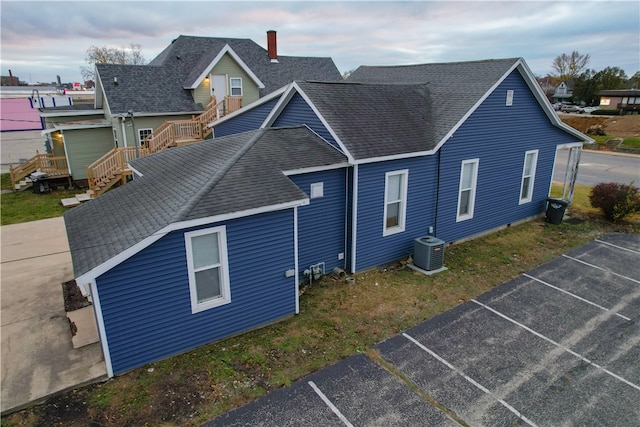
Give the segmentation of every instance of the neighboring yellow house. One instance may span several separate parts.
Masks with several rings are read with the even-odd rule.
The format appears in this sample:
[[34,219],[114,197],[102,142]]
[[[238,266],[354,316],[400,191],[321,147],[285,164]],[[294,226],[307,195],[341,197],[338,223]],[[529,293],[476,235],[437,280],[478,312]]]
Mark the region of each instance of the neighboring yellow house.
[[95,103],[91,109],[73,106],[41,109],[46,126],[45,132],[49,137],[53,152],[66,157],[70,175],[77,185],[87,185],[87,167],[114,148],[135,147],[167,121],[189,120],[203,113],[214,95],[217,102],[220,115],[249,104],[295,80],[342,81],[341,75],[331,58],[278,56],[275,31],[268,31],[266,49],[249,39],[243,39],[179,36],[147,65],[96,64]]

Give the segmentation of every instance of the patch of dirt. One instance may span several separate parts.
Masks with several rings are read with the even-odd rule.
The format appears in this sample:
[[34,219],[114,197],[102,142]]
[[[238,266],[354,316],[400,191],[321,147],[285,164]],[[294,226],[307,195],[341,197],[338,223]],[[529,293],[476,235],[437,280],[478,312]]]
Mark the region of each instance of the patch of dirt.
[[194,371],[185,376],[180,376],[175,373],[168,374],[154,384],[150,392],[151,399],[146,406],[139,411],[138,418],[141,425],[152,420],[159,423],[171,423],[171,425],[182,425],[198,415],[200,409],[207,400],[213,399],[213,392],[211,386],[211,379],[207,371]]
[[50,427],[54,426],[67,427],[79,427],[84,426],[99,427],[103,424],[88,421],[89,406],[87,401],[91,390],[93,386],[89,386],[82,389],[79,389],[57,395],[52,397],[42,404],[25,410],[20,413],[12,414],[8,425],[28,425],[36,427]]
[[572,115],[570,116],[561,116],[562,121],[568,125],[581,132],[585,133],[589,127],[596,125],[601,125],[605,131],[606,135],[625,138],[630,137],[640,137],[640,115],[629,115],[612,117],[583,115]]
[[91,304],[87,298],[83,296],[81,291],[74,280],[62,283],[64,300],[65,311],[70,312],[91,305]]

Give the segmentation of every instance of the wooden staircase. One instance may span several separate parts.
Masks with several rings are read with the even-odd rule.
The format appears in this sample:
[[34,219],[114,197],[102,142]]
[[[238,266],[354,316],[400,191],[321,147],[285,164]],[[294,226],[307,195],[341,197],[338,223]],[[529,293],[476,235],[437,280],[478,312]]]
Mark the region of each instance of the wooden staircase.
[[10,175],[13,191],[21,191],[32,186],[29,176],[35,172],[41,172],[47,174],[47,178],[56,178],[69,177],[69,170],[65,156],[55,156],[51,153],[41,154],[37,152],[36,156],[16,166],[10,165]]
[[203,113],[188,120],[180,120],[164,122],[142,141],[140,147],[119,147],[111,150],[86,168],[89,187],[94,197],[99,196],[118,183],[125,183],[132,172],[127,165],[131,160],[174,147],[202,141],[213,132],[208,124],[241,108],[242,98],[228,96],[218,103],[213,96]]

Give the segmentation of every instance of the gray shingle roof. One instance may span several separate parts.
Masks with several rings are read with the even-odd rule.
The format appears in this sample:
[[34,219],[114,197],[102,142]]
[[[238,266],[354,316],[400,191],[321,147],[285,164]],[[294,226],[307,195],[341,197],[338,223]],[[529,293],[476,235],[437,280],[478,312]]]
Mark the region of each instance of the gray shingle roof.
[[[343,79],[331,58],[278,56],[278,63],[272,63],[266,50],[250,39],[219,38],[186,36],[181,35],[176,39],[146,66],[118,65],[97,64],[97,70],[105,89],[112,114],[126,113],[129,108],[141,113],[174,112],[187,112],[202,111],[202,106],[194,103],[189,91],[183,88],[192,86],[225,46],[229,45],[265,86],[260,92],[260,96],[264,96],[297,79],[334,81]],[[118,77],[118,85],[113,85],[113,77]]]
[[[97,64],[96,69],[100,77],[109,107],[112,114],[126,114],[130,110],[140,113],[161,113],[174,112],[195,113],[203,111],[203,105],[195,103],[190,92],[182,88],[181,80],[176,80],[176,76],[173,70],[169,68],[153,66],[131,65]],[[117,84],[114,83],[114,78],[117,78]]]
[[289,128],[272,128],[242,133],[164,151],[137,160],[131,163],[144,176],[65,213],[65,219],[75,275],[80,276],[169,225],[175,223],[301,200],[307,197],[282,171],[301,168],[326,166],[344,163],[346,158],[305,126]]
[[[424,148],[431,149],[446,136],[489,90],[517,64],[520,58],[510,58],[493,60],[396,66],[361,66],[350,75],[346,82],[374,84],[381,88],[391,83],[423,85],[423,92],[429,106],[426,123],[431,127],[431,131],[425,131],[433,140],[423,143]],[[397,132],[394,126],[403,123],[395,119],[394,108],[406,108],[406,100],[401,96],[394,97],[385,95],[384,99],[379,99],[377,108],[385,108],[384,118],[391,114],[391,120],[386,119],[377,128],[385,133],[384,125],[388,125],[388,131]],[[366,124],[372,121],[369,109],[354,109],[349,118],[349,122]],[[369,150],[356,150],[358,158],[380,156],[381,147],[370,147]],[[340,127],[346,126],[337,115],[334,119]],[[322,102],[329,104],[331,100],[316,101],[314,97],[313,103]],[[404,148],[397,152],[402,154]]]
[[354,159],[374,158],[429,150],[435,147],[436,141],[431,99],[429,94],[428,85],[420,84],[369,84],[347,83],[296,82],[333,129]]

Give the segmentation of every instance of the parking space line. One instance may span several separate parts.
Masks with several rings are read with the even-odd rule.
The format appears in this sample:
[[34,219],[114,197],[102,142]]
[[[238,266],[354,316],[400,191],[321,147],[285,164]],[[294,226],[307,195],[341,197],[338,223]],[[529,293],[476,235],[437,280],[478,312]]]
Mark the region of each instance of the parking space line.
[[414,338],[406,333],[401,334],[423,350],[461,376],[466,380],[485,393],[491,396],[514,414],[532,427],[537,427],[537,425],[523,415],[516,409],[503,400],[499,398],[492,392],[467,375],[462,371],[425,346]]
[[609,273],[618,277],[620,277],[636,283],[640,284],[640,280],[634,279],[614,272],[603,268],[598,266],[570,256],[565,254],[562,255],[562,256],[569,259],[576,261],[583,264]]
[[313,381],[309,381],[308,383],[311,387],[316,393],[324,402],[340,419],[345,425],[349,427],[354,427],[349,421],[339,410],[327,397],[315,384]]
[[[527,277],[542,284],[559,291],[571,296],[581,301],[585,302],[602,310],[606,311],[610,311],[610,310],[593,302],[579,296],[563,289],[550,284],[530,275],[524,273],[523,276]],[[618,316],[627,321],[632,320],[625,316],[615,312],[612,313]]]
[[587,358],[579,354],[557,342],[524,325],[492,308],[473,299],[471,301],[481,306],[499,316],[520,327],[550,343],[564,350],[570,354],[599,369],[613,377],[638,390],[640,390],[640,386],[631,382],[601,366]]
[[603,240],[595,239],[595,241],[604,244],[609,245],[609,246],[635,253],[636,254],[640,254],[640,252],[632,249],[627,248],[604,241]]

